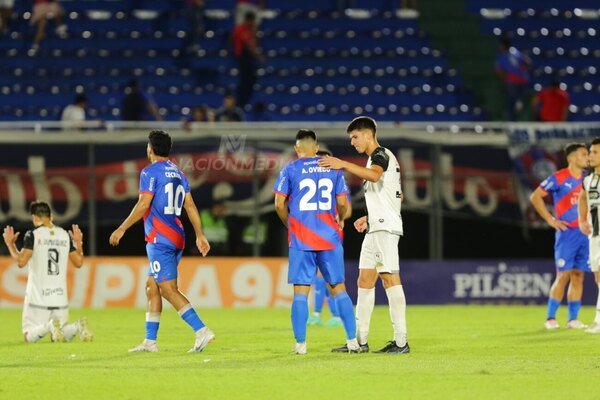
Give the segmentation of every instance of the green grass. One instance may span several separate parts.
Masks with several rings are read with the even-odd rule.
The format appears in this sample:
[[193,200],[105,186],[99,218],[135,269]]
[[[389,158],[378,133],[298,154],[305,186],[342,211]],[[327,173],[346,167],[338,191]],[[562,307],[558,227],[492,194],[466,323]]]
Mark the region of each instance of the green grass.
[[[193,334],[172,309],[164,311],[159,334],[160,352],[155,354],[128,354],[127,349],[139,343],[143,337],[144,311],[125,309],[101,310],[71,310],[71,320],[87,314],[96,335],[94,342],[51,343],[47,338],[36,344],[23,344],[20,329],[20,310],[0,310],[0,399],[198,399],[311,399],[332,398],[389,399],[531,399],[600,398],[593,382],[600,373],[600,337],[566,329],[549,332],[542,330],[545,307],[523,306],[446,306],[426,307],[408,306],[409,341],[412,351],[410,355],[332,354],[330,348],[344,343],[343,328],[308,327],[308,354],[302,357],[291,354],[294,342],[289,321],[289,309],[251,309],[201,310],[201,316],[216,333],[217,339],[200,354],[185,353],[193,343]],[[376,307],[371,325],[370,346],[377,349],[392,337],[387,307]],[[581,319],[590,323],[595,311],[589,307],[582,310]],[[559,312],[559,321],[565,323],[565,306]]]

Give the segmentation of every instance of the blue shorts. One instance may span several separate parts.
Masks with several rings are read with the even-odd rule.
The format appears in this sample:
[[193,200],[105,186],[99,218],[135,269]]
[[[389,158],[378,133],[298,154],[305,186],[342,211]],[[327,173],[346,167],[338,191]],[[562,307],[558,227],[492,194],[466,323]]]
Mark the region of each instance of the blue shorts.
[[317,268],[320,270],[326,282],[333,285],[345,282],[343,247],[339,246],[332,250],[310,251],[300,250],[293,248],[289,248],[289,258],[288,283],[300,285],[309,285],[313,284],[317,274]]
[[146,247],[148,258],[150,262],[148,272],[148,276],[153,276],[157,283],[177,279],[178,275],[178,265],[182,255],[183,250],[161,244],[147,243]]
[[589,242],[588,237],[581,232],[578,228],[570,228],[565,231],[557,233],[555,244],[555,263],[557,271],[568,271],[574,269],[586,272],[591,272],[589,265]]

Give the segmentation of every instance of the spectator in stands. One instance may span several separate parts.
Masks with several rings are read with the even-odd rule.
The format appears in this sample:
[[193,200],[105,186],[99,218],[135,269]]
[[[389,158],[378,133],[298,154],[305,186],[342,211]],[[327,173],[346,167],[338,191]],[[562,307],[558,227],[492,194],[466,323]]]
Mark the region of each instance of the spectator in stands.
[[258,122],[265,122],[272,121],[272,118],[268,111],[266,106],[263,101],[257,101],[254,105],[248,119],[249,121]]
[[133,78],[128,84],[125,91],[126,94],[123,101],[121,113],[122,120],[127,121],[140,121],[153,119],[157,121],[162,121],[163,119],[155,102],[149,94],[141,90],[139,82]]
[[496,71],[503,82],[505,90],[507,105],[507,113],[509,121],[515,121],[523,109],[528,92],[530,78],[528,71],[531,66],[531,60],[511,45],[508,39],[505,38],[501,40],[499,47],[500,52],[496,60]]
[[256,17],[256,26],[260,25],[260,13],[265,7],[265,0],[236,0],[235,21],[236,26],[244,23],[246,14],[249,13],[253,13]]
[[570,103],[570,99],[568,93],[560,88],[560,81],[557,79],[553,79],[549,87],[543,89],[534,97],[534,107],[537,113],[537,120],[544,122],[563,122],[567,120]]
[[243,107],[249,102],[253,94],[253,87],[256,82],[256,62],[264,62],[264,58],[259,54],[258,49],[256,33],[256,15],[253,13],[246,13],[244,23],[236,26],[232,36],[233,48],[233,54],[238,67],[239,75],[239,80],[236,94],[239,105]]
[[62,21],[65,14],[64,10],[57,0],[33,0],[33,8],[30,23],[36,26],[36,32],[33,40],[32,49],[34,53],[39,49],[39,45],[45,36],[46,27],[48,20],[53,19],[56,25],[55,32],[61,37],[66,37],[67,27]]
[[193,52],[199,50],[200,46],[199,44],[205,33],[205,0],[187,0],[187,6],[184,12],[189,21],[191,30],[188,36],[187,48],[189,52]]
[[0,0],[0,35],[8,34],[9,30],[9,22],[11,18],[13,6],[14,6],[14,0]]
[[235,97],[231,94],[226,94],[224,98],[224,102],[221,108],[217,110],[216,115],[216,121],[223,122],[240,122],[245,120],[245,116],[243,111],[238,107],[236,105],[236,101]]
[[192,131],[192,124],[195,122],[215,122],[215,116],[211,109],[210,111],[206,105],[198,105],[192,109],[191,114],[184,118],[182,122],[182,126],[184,130],[188,131]]
[[64,129],[81,129],[86,119],[85,111],[87,106],[88,100],[87,96],[84,94],[80,94],[75,97],[74,103],[65,107],[62,113],[61,118],[61,124]]

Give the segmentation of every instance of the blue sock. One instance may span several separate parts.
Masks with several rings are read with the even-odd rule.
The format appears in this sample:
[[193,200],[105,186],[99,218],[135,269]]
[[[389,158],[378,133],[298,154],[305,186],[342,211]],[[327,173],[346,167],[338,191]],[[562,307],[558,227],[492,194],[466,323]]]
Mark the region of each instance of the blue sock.
[[160,313],[156,312],[147,312],[146,315],[146,323],[145,321],[146,335],[144,339],[157,341],[157,335],[159,327],[160,319]]
[[295,294],[292,304],[291,311],[291,318],[294,335],[297,343],[303,343],[306,341],[306,337],[308,314],[309,313],[308,308],[307,296],[302,294]]
[[575,320],[578,318],[578,314],[581,306],[581,301],[568,301],[568,321]]
[[351,300],[346,291],[341,293],[337,294],[334,298],[337,305],[340,317],[342,320],[347,339],[350,340],[356,338],[356,322],[353,305]]
[[331,292],[327,291],[327,299],[329,308],[331,313],[333,317],[339,317],[339,313],[335,299],[330,293]]
[[146,321],[145,326],[146,324],[146,339],[156,341],[157,339],[157,335],[159,327],[159,323],[157,322],[152,322]]
[[324,277],[317,277],[316,279],[314,291],[315,299],[314,308],[314,312],[321,313],[326,295],[329,293],[326,285]]
[[560,301],[549,297],[548,302],[547,315],[547,319],[555,319],[557,310],[558,309],[560,305]]
[[178,311],[179,314],[184,321],[196,332],[204,327],[205,325],[201,320],[194,309],[192,307],[190,303]]

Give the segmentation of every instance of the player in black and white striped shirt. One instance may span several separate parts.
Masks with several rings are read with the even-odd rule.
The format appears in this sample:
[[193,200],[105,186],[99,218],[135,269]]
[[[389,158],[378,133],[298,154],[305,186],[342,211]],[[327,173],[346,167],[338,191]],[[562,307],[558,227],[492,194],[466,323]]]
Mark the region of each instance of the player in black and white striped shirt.
[[29,271],[23,308],[22,331],[26,342],[37,342],[50,332],[52,341],[70,341],[77,333],[84,342],[92,340],[93,334],[85,317],[68,325],[67,269],[69,261],[79,268],[83,265],[83,234],[77,225],[72,225],[72,231],[68,232],[53,224],[50,206],[46,202],[36,201],[29,206],[35,228],[26,232],[23,241],[23,248],[19,251],[15,244],[19,234],[10,226],[5,227],[3,237],[12,258],[16,260],[19,268],[28,267]]
[[600,219],[600,138],[597,138],[592,141],[589,151],[589,164],[594,171],[584,178],[583,183],[583,187],[580,193],[578,206],[579,222],[579,227],[584,234],[588,235],[589,243],[589,263],[599,289],[596,307],[596,313],[594,322],[584,331],[588,333],[600,333]]
[[[397,354],[409,353],[410,349],[407,340],[406,315],[406,300],[400,278],[398,246],[399,238],[403,233],[402,219],[400,215],[402,198],[399,163],[391,151],[379,145],[376,136],[376,122],[370,117],[361,116],[356,118],[348,125],[347,130],[352,146],[360,153],[367,154],[369,158],[365,167],[331,157],[322,159],[318,165],[335,169],[343,169],[363,179],[367,209],[367,215],[356,220],[354,225],[358,232],[367,232],[362,245],[359,264],[358,297],[356,309],[357,329],[357,338],[363,352],[368,351],[367,343],[371,316],[373,310],[375,297],[375,286],[378,276],[382,280],[388,299],[394,334],[394,339],[377,352]],[[333,351],[345,351],[342,347]]]

